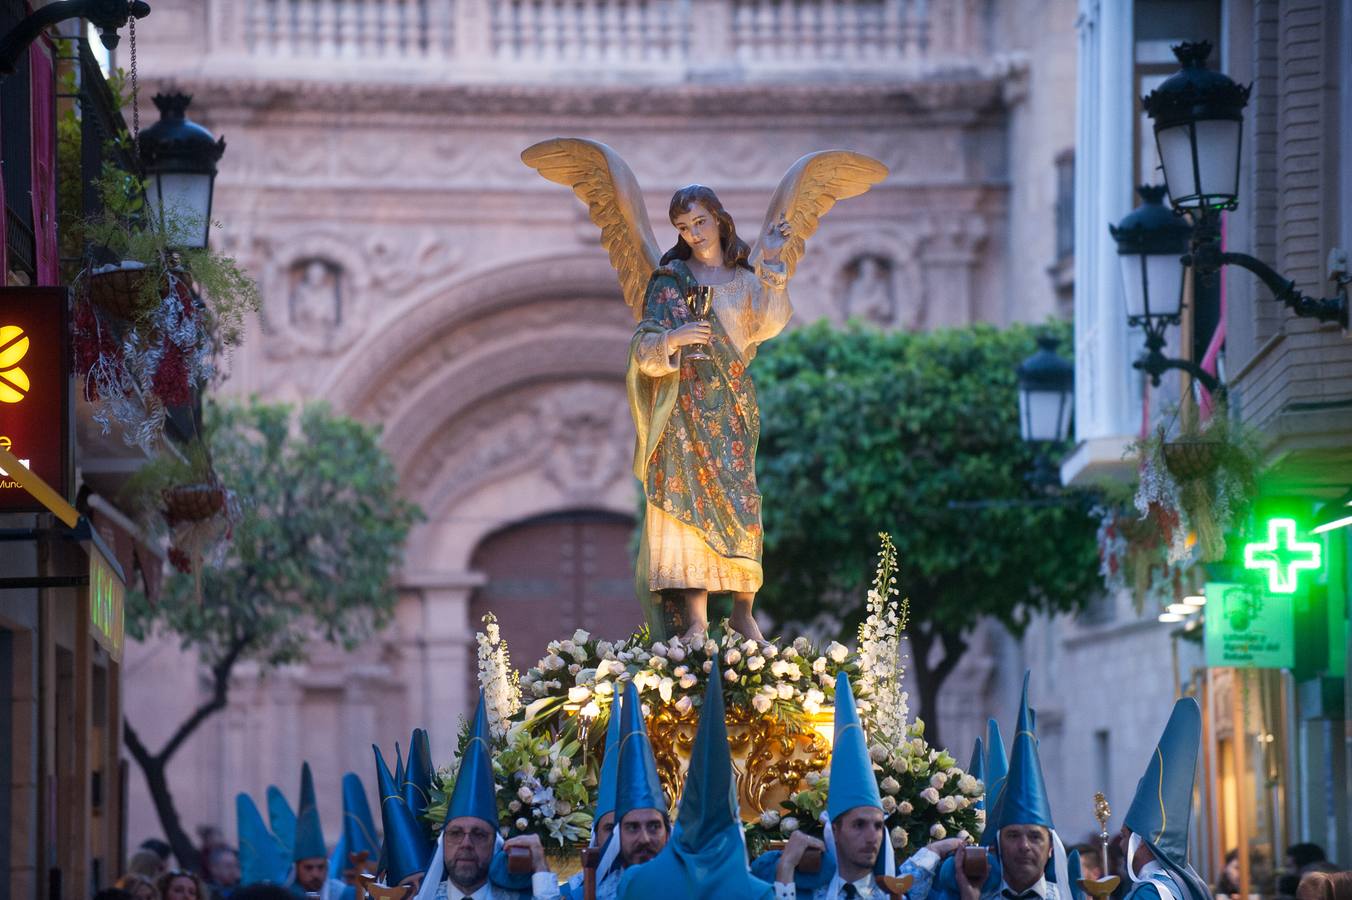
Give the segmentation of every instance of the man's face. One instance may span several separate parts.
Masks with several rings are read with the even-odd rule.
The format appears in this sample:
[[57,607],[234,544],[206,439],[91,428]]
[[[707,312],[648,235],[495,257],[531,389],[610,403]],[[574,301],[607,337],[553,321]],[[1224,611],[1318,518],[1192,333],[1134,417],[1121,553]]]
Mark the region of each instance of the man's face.
[[443,861],[451,882],[466,893],[476,890],[487,878],[495,844],[493,829],[484,820],[473,817],[458,817],[447,822],[443,847]]
[[595,846],[599,848],[604,846],[606,842],[610,837],[614,830],[614,811],[605,813],[597,822]]
[[999,831],[1000,854],[1005,882],[1015,891],[1022,891],[1032,887],[1042,876],[1051,854],[1052,844],[1049,831],[1045,827],[1034,825],[1009,825]]
[[862,872],[871,871],[876,861],[884,835],[884,817],[881,809],[868,806],[862,806],[848,810],[833,823],[833,828],[837,857],[841,862],[842,868]]
[[224,887],[232,887],[238,884],[241,877],[241,873],[239,861],[235,852],[228,849],[222,848],[214,851],[210,857],[209,873],[215,883]]
[[298,885],[308,892],[320,892],[327,878],[328,866],[327,859],[319,857],[300,860],[296,864],[296,880]]
[[626,866],[644,863],[655,857],[665,845],[668,836],[666,818],[657,809],[638,809],[626,813],[619,826],[621,858]]

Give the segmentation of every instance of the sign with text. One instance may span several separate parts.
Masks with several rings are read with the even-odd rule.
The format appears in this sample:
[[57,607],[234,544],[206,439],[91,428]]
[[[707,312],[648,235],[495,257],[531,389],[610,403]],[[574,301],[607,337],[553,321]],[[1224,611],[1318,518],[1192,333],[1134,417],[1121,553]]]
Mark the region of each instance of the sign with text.
[[[0,287],[0,448],[4,448],[67,499],[71,498],[70,420],[72,405],[72,384],[67,323],[68,291],[62,287]],[[42,511],[43,506],[0,466],[0,512]]]
[[1270,594],[1253,584],[1211,582],[1206,585],[1206,612],[1205,635],[1206,664],[1211,667],[1271,668],[1289,668],[1294,664],[1295,646],[1293,606],[1291,596]]

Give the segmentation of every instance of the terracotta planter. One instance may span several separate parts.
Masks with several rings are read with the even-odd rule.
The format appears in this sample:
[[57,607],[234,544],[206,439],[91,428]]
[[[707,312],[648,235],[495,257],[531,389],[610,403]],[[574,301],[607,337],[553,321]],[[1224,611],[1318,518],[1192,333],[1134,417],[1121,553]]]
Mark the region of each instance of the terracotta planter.
[[1170,473],[1178,480],[1191,480],[1205,476],[1216,469],[1220,462],[1222,443],[1218,441],[1196,438],[1167,442],[1162,446],[1165,464]]
[[148,280],[156,276],[155,270],[147,269],[120,269],[89,275],[89,294],[91,302],[104,312],[121,319],[129,321],[136,319],[147,306],[145,289]]
[[215,484],[200,483],[179,486],[166,490],[163,495],[165,507],[164,512],[167,519],[178,522],[202,521],[216,514],[224,507],[225,493],[223,488]]

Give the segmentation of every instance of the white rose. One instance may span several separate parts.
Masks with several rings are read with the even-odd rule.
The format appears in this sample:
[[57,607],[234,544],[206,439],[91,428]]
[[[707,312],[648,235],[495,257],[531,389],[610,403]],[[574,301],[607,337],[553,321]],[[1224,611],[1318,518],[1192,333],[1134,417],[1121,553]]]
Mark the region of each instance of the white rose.
[[526,818],[517,818],[515,821],[515,826],[518,831],[525,831],[529,824]]
[[938,803],[939,799],[938,791],[932,787],[927,787],[920,792],[919,797],[932,805]]
[[563,668],[564,664],[563,658],[556,654],[550,653],[543,661],[543,667],[548,670],[554,670]]
[[884,794],[894,795],[900,790],[900,784],[893,776],[888,776],[880,782],[879,787]]
[[663,677],[658,684],[658,692],[663,702],[670,702],[674,685],[673,679],[667,677]]
[[936,823],[931,827],[929,832],[932,839],[937,840],[943,839],[947,833],[945,827],[941,824]]
[[771,707],[772,703],[772,699],[766,695],[758,693],[752,697],[752,704],[756,711],[762,714],[767,713]]
[[818,676],[819,682],[823,688],[833,687],[834,683],[834,679],[827,673],[823,673]]
[[894,848],[898,849],[906,847],[909,841],[909,836],[904,828],[898,826],[891,830],[891,837]]
[[810,644],[807,638],[803,636],[801,636],[794,639],[792,647],[800,653],[806,652],[809,648]]
[[760,816],[760,824],[766,828],[772,828],[779,824],[781,818],[780,813],[774,810],[764,810]]
[[946,774],[942,772],[937,772],[930,778],[930,785],[937,789],[941,789],[945,787],[948,779]]
[[522,803],[531,803],[533,796],[533,791],[528,787],[524,785],[518,789],[517,796]]
[[825,673],[827,668],[827,659],[824,657],[818,657],[813,661],[812,668],[813,672],[819,675]]
[[581,704],[587,702],[591,697],[591,689],[586,686],[575,686],[568,689],[568,701],[571,703]]
[[778,648],[772,644],[766,644],[761,650],[762,654],[767,657],[773,659],[779,654]]
[[590,639],[590,633],[580,628],[575,631],[575,632],[571,639],[578,644],[582,644],[586,642]]
[[665,644],[661,642],[656,642],[650,647],[652,655],[664,657],[667,655],[667,648]]
[[680,687],[687,690],[695,686],[697,682],[696,676],[690,673],[686,673],[680,677],[679,683]]
[[598,642],[597,647],[597,651],[599,655],[607,657],[613,656],[615,652],[615,648],[614,644],[608,641],[603,640]]
[[673,644],[668,651],[668,658],[675,662],[680,662],[685,658],[686,654],[685,650],[678,645]]
[[771,665],[770,670],[773,675],[777,677],[783,677],[787,675],[791,669],[797,668],[790,663],[782,659],[774,661]]
[[672,671],[672,676],[676,678],[682,678],[688,671],[688,667],[683,665],[675,667]]
[[693,705],[692,698],[688,695],[684,695],[678,699],[674,705],[678,713],[683,715],[687,713],[691,710]]
[[963,793],[969,796],[976,796],[982,793],[984,789],[984,785],[980,780],[969,774],[962,777],[959,782],[959,790]]
[[831,659],[838,664],[844,663],[848,655],[848,648],[838,642],[833,641],[827,648],[827,652]]
[[786,700],[792,699],[794,695],[794,691],[791,685],[785,684],[780,684],[778,687],[777,692],[779,699]]
[[579,712],[579,716],[585,719],[595,719],[600,713],[600,706],[594,701],[589,701]]
[[742,657],[741,652],[735,647],[728,650],[724,658],[725,665],[731,666],[734,665],[740,661]]
[[664,657],[658,656],[652,656],[648,661],[648,666],[654,670],[661,670],[666,668],[667,661]]
[[711,639],[704,641],[703,650],[706,655],[712,655],[717,651],[718,647],[717,643]]
[[782,819],[779,824],[780,831],[785,834],[789,834],[799,829],[799,824],[798,819],[792,816],[787,816]]
[[882,763],[888,758],[888,751],[883,745],[874,744],[868,748],[868,755],[873,762]]
[[586,649],[582,647],[576,647],[571,654],[576,661],[580,663],[586,661],[588,657]]
[[783,649],[781,652],[782,657],[787,660],[792,660],[798,658],[800,654],[798,652],[792,645]]
[[751,671],[760,671],[765,665],[766,661],[764,657],[758,656],[752,656],[747,659],[747,668]]
[[737,680],[737,675],[735,671],[731,670],[728,670],[723,673],[724,680],[734,684]]
[[521,810],[522,806],[521,802],[517,800],[512,800],[509,804],[509,811],[513,813],[517,812]]
[[712,668],[712,660],[705,660],[702,665],[702,670],[707,674],[711,672]]
[[531,691],[538,699],[546,696],[549,690],[549,686],[547,682],[536,682],[531,687]]
[[898,811],[903,815],[910,815],[913,811],[913,805],[908,801],[902,800],[898,807]]
[[957,807],[957,803],[954,797],[942,797],[938,802],[936,806],[937,811],[942,815],[948,815],[955,811]]
[[886,815],[890,815],[896,810],[897,802],[895,798],[891,796],[882,796],[881,801],[882,809]]
[[742,651],[748,655],[757,652],[759,644],[755,640],[749,639],[740,644]]
[[580,672],[582,668],[580,664],[576,663],[573,663],[568,665],[567,669],[570,675],[576,675]]
[[606,681],[602,681],[595,685],[595,693],[599,696],[607,696],[613,693],[614,689],[614,685],[610,682]]
[[809,771],[804,777],[805,782],[810,786],[816,786],[820,781],[822,777],[821,773],[817,771]]

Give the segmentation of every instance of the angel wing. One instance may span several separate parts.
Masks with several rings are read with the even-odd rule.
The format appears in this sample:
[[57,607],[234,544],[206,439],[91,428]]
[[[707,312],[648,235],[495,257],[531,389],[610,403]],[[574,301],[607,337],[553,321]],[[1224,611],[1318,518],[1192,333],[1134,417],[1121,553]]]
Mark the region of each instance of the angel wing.
[[556,138],[535,144],[522,152],[521,159],[547,179],[568,186],[588,205],[591,220],[602,229],[601,242],[618,274],[625,299],[637,322],[642,318],[646,286],[653,271],[657,268],[661,253],[651,228],[638,184],[631,170],[613,149],[599,142],[574,138]]
[[819,219],[839,200],[860,195],[885,178],[888,173],[887,167],[872,157],[846,150],[826,150],[805,155],[792,166],[781,180],[768,209],[766,218],[750,256],[754,261],[763,251],[763,240],[777,225],[782,214],[792,229],[781,251],[781,259],[786,266],[786,274],[791,278],[805,249],[805,243],[817,230]]

